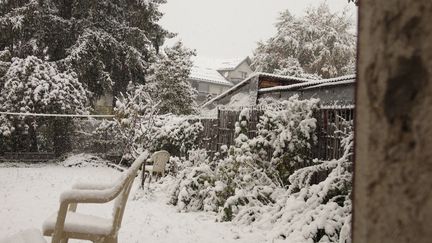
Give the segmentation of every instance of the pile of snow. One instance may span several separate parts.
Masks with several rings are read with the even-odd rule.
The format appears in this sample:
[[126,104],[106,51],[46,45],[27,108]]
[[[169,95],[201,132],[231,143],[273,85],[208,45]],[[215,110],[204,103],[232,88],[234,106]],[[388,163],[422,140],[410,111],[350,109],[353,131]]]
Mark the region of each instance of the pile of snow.
[[79,154],[74,154],[69,156],[63,161],[60,164],[66,167],[106,167],[110,162],[99,157],[95,155],[83,153]]

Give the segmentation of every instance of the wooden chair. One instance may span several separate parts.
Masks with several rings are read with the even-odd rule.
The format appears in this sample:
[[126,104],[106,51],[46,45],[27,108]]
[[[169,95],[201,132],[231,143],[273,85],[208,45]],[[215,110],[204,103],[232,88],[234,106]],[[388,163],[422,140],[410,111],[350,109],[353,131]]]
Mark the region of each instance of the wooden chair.
[[[121,224],[126,203],[134,180],[141,165],[147,157],[147,152],[138,157],[132,165],[114,184],[108,185],[82,184],[75,185],[72,190],[67,191],[61,194],[59,211],[51,217],[46,220],[43,225],[43,234],[46,236],[52,236],[52,243],[67,243],[69,239],[76,239],[89,240],[95,243],[117,243],[117,237]],[[78,203],[106,203],[115,199],[112,219],[108,219],[90,215],[81,214],[76,212]]]
[[[145,171],[149,173],[150,177],[149,179],[149,183],[150,183],[153,175],[156,175],[156,181],[159,177],[163,177],[165,175],[165,171],[166,163],[169,161],[170,157],[170,153],[164,150],[161,150],[156,152],[151,156],[151,161],[153,161],[153,165],[151,166],[145,166]],[[144,183],[146,177],[147,176],[143,177],[143,181]]]

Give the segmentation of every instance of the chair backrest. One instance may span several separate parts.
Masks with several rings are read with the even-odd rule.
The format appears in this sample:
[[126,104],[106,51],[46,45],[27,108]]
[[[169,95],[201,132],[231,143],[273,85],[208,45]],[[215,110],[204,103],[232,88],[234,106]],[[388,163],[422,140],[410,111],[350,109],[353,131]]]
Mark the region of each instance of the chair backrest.
[[154,163],[153,166],[153,172],[161,172],[161,173],[165,171],[166,163],[169,161],[170,155],[167,151],[163,150],[161,150],[154,153],[151,158]]
[[120,228],[125,208],[128,197],[135,178],[142,164],[148,156],[147,152],[142,154],[142,155],[138,157],[127,171],[123,173],[119,183],[123,183],[121,191],[115,200],[113,212],[113,230],[115,234],[117,233]]

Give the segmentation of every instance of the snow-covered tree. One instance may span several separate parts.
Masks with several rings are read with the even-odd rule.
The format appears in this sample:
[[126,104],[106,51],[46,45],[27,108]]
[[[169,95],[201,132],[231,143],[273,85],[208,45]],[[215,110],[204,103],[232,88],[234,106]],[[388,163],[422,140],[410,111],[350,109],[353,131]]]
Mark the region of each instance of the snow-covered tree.
[[[78,80],[75,72],[63,72],[59,71],[55,63],[44,61],[34,56],[30,56],[24,59],[18,58],[12,58],[12,61],[5,75],[1,78],[4,82],[0,90],[0,110],[4,112],[37,113],[78,114],[87,112],[87,91]],[[26,116],[10,116],[2,118],[8,121],[9,126],[2,125],[2,136],[7,137],[13,135],[28,134],[30,141],[30,150],[37,150],[36,135],[36,127],[47,122],[42,118],[38,118]],[[64,120],[58,119],[49,121],[57,124],[59,128],[65,128],[58,124],[59,122],[63,124]],[[55,136],[54,139],[58,138],[60,136]],[[22,143],[18,140],[17,143]],[[55,129],[55,132],[59,129]]]
[[149,132],[154,124],[154,120],[158,110],[158,103],[154,101],[143,85],[133,86],[129,85],[130,90],[116,100],[116,105],[114,109],[115,119],[112,121],[104,121],[94,133],[94,136],[97,137],[107,132],[112,135],[119,147],[122,147],[122,156],[126,161],[130,161],[137,157],[143,150],[147,149],[146,143],[149,139]]
[[318,107],[319,99],[299,100],[298,96],[294,96],[285,101],[280,102],[272,99],[266,99],[260,102],[265,108],[261,116],[257,125],[257,136],[251,141],[254,145],[255,153],[259,155],[258,159],[263,167],[268,170],[268,174],[279,186],[285,186],[289,184],[288,178],[294,170],[305,166],[311,163],[312,159],[309,152],[316,141],[315,128],[316,130],[316,120],[313,113]]
[[197,92],[187,80],[189,76],[193,64],[191,57],[195,55],[195,51],[185,48],[181,42],[177,42],[173,47],[165,48],[163,53],[158,54],[157,61],[151,66],[151,74],[147,85],[151,94],[154,98],[156,100],[160,101],[160,113],[163,114],[170,113],[178,115],[191,114],[196,112],[197,106],[196,101]]
[[73,70],[78,74],[78,78],[93,94],[94,98],[107,92],[113,92],[114,96],[126,91],[125,88],[129,82],[144,84],[146,72],[156,52],[170,34],[157,23],[163,14],[157,8],[166,0],[103,0],[99,1],[77,0],[66,1],[60,0],[26,0],[12,1],[0,1],[0,50],[9,50],[14,57],[24,58],[32,54],[43,60],[60,62],[59,68],[66,70]]
[[259,42],[254,54],[252,66],[259,71],[270,72],[285,75],[290,75],[309,78],[327,78],[349,74],[354,72],[356,41],[355,34],[351,32],[352,25],[350,20],[345,12],[340,14],[331,12],[327,3],[323,3],[316,8],[309,8],[304,17],[295,17],[288,10],[281,13],[279,20],[276,25],[277,31],[275,36],[264,42]]

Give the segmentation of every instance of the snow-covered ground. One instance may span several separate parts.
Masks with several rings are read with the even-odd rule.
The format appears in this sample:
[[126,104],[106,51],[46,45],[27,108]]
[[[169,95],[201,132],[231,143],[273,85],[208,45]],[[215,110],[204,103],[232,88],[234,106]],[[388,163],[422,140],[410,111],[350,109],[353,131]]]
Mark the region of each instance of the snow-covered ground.
[[[245,226],[240,226],[229,223],[223,223],[215,222],[215,216],[209,213],[179,213],[173,206],[167,205],[168,195],[166,184],[152,184],[144,193],[138,189],[139,180],[137,177],[128,202],[119,236],[119,242],[130,243],[146,242],[155,243],[168,243],[172,242],[179,243],[194,242],[223,243],[234,242],[238,243],[245,242],[272,242],[268,237],[265,231]],[[58,209],[60,192],[69,189],[76,181],[99,182],[110,182],[121,174],[117,170],[103,166],[99,167],[90,166],[76,167],[65,167],[61,165],[52,164],[39,166],[19,164],[14,167],[9,164],[0,164],[0,239],[29,228],[36,228],[40,229],[44,220]],[[111,214],[111,204],[106,205],[79,205],[78,211],[92,214],[108,218]],[[69,242],[81,242],[72,240]],[[46,238],[48,242],[51,238]]]

